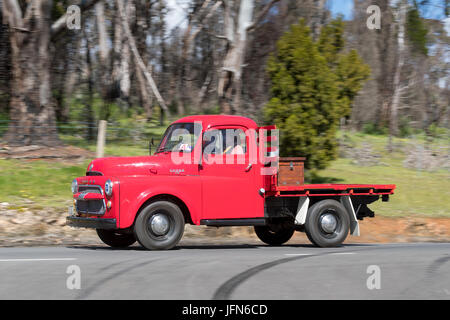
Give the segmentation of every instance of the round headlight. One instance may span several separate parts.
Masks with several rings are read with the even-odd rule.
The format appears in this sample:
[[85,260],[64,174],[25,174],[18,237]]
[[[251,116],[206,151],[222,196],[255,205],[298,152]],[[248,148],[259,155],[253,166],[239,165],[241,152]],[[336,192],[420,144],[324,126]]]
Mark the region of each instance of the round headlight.
[[105,184],[105,192],[107,196],[111,196],[113,191],[113,184],[111,180],[107,180]]
[[78,184],[76,179],[75,178],[72,182],[71,189],[73,194],[77,193],[78,191]]

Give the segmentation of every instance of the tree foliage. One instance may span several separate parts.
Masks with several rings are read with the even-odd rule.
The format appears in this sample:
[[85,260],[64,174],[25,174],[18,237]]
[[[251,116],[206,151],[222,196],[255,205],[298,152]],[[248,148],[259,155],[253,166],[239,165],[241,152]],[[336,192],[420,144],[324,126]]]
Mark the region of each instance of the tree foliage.
[[427,56],[428,51],[427,44],[427,37],[428,31],[420,15],[418,8],[414,7],[408,11],[407,20],[407,35],[409,40],[412,45],[413,51]]
[[280,138],[281,155],[306,156],[306,167],[322,169],[332,160],[336,157],[336,132],[340,118],[348,116],[351,110],[351,105],[364,80],[368,78],[371,70],[363,62],[355,50],[345,52],[344,31],[343,23],[339,18],[323,28],[317,41],[312,41],[311,32],[302,19],[283,35],[277,44],[277,50],[268,61],[267,69],[272,82],[271,91],[272,97],[264,109],[266,121],[276,124],[281,131]]
[[329,67],[335,74],[337,78],[338,94],[339,103],[341,107],[340,111],[343,117],[348,117],[351,112],[351,106],[356,96],[361,89],[364,82],[370,76],[370,68],[363,60],[354,49],[347,52],[344,51],[345,47],[345,43],[344,32],[345,26],[342,18],[338,18],[322,28],[319,43],[319,50],[326,59]]

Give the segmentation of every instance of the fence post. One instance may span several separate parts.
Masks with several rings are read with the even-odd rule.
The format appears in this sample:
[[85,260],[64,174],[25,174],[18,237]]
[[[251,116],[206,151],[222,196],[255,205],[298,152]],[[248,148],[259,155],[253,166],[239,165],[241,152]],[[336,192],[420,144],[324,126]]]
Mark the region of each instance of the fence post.
[[97,142],[96,153],[96,157],[99,158],[103,157],[104,155],[104,150],[106,133],[107,121],[105,120],[100,120],[99,122],[98,131]]

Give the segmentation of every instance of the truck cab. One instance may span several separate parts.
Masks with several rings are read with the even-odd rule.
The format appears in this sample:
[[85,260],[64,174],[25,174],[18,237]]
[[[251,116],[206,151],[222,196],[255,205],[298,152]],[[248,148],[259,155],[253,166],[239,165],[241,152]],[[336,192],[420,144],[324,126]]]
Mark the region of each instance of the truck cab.
[[85,176],[74,179],[72,185],[74,204],[71,212],[67,218],[67,224],[76,227],[95,228],[101,240],[112,247],[126,247],[137,241],[146,249],[170,249],[177,245],[181,238],[186,224],[213,226],[253,226],[258,237],[268,245],[281,245],[290,239],[295,231],[304,231],[315,245],[323,247],[340,245],[349,233],[359,234],[358,220],[375,215],[366,205],[381,198],[386,202],[396,185],[346,185],[332,184],[304,185],[302,158],[279,158],[276,126],[259,127],[253,120],[238,116],[210,115],[185,117],[174,122],[167,129],[153,155],[134,157],[112,157],[95,159],[88,166]]

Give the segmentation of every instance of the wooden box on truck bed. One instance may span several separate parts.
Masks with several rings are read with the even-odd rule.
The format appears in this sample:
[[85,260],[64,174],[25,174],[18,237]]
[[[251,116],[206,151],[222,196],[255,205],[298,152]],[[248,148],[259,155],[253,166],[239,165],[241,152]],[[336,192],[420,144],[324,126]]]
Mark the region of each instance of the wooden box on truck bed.
[[279,157],[279,167],[277,181],[278,186],[298,186],[304,184],[304,162],[306,158],[302,157]]

